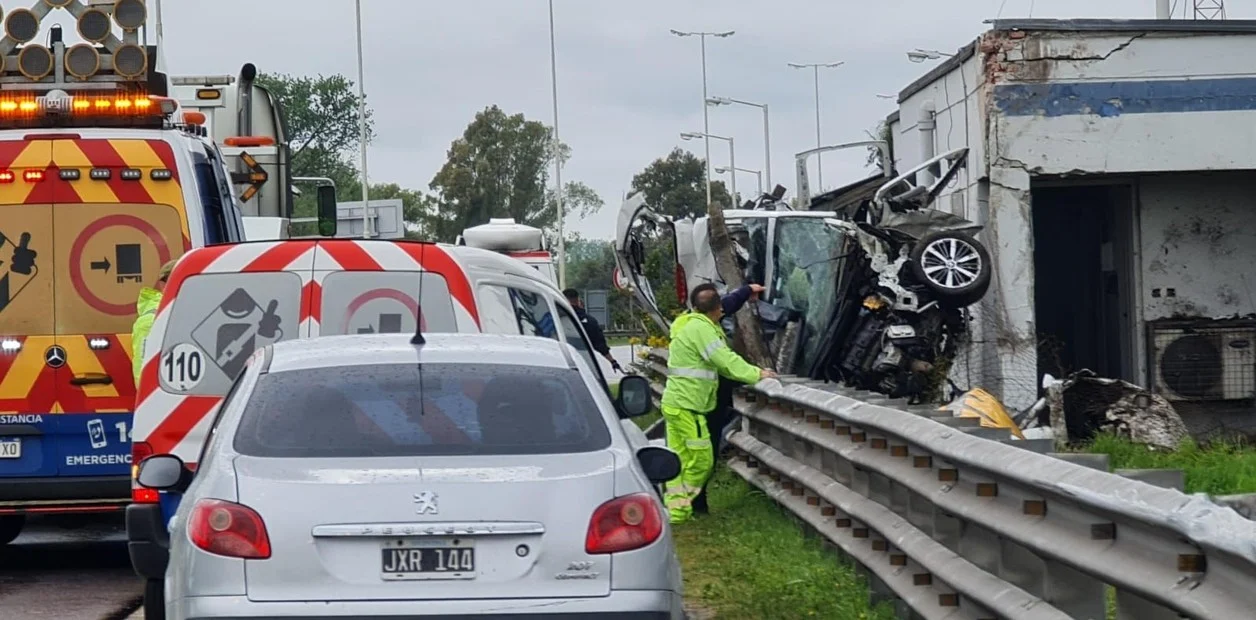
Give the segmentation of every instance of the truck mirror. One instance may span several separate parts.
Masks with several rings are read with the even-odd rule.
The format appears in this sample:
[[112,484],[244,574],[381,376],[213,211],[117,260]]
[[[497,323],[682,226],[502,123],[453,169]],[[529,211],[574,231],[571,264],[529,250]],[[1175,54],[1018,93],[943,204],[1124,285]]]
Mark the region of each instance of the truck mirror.
[[321,236],[328,237],[335,237],[337,230],[337,203],[335,186],[324,185],[317,188],[317,209],[318,231]]

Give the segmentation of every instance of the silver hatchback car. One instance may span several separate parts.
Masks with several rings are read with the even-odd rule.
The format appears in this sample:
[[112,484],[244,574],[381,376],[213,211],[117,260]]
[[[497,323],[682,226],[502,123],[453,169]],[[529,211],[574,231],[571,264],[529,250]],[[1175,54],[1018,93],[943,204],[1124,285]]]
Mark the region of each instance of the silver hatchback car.
[[281,342],[255,353],[215,417],[195,475],[174,455],[153,456],[141,463],[137,481],[145,487],[184,494],[169,525],[171,545],[165,588],[167,618],[559,618],[683,619],[681,578],[670,531],[655,485],[676,476],[681,464],[674,453],[658,446],[634,446],[621,425],[650,409],[649,386],[642,377],[626,377],[614,402],[570,344],[533,337],[465,334],[427,336],[345,336]]

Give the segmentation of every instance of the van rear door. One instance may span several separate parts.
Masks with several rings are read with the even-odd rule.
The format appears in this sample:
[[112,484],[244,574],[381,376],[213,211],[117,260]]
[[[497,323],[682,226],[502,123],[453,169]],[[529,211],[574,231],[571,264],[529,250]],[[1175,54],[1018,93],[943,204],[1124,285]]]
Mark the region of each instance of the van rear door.
[[257,350],[273,343],[305,336],[304,317],[309,314],[309,287],[314,243],[308,240],[272,243],[252,243],[200,249],[186,259],[195,271],[170,284],[175,290],[160,345],[157,376],[161,396],[150,410],[148,400],[141,407],[137,428],[156,454],[171,453],[192,464],[197,460],[214,412],[251,355]]
[[462,269],[441,247],[426,243],[337,240],[320,241],[314,261],[314,280],[320,295],[319,314],[310,335],[333,335],[387,333],[415,333],[417,328],[425,332],[444,333],[479,331],[474,321],[474,301],[469,283]]
[[[59,411],[56,391],[63,355],[52,355],[53,364],[47,362],[56,342],[53,210],[51,197],[35,191],[51,159],[51,143],[47,141],[0,140],[0,479],[55,476],[58,472],[55,413]],[[0,501],[25,499],[0,493]]]
[[[188,245],[181,181],[170,145],[161,140],[82,138],[73,135],[49,141],[53,160],[44,183],[52,189],[55,244],[55,310],[57,341],[68,357],[58,382],[57,398],[65,414],[57,419],[62,476],[123,476],[128,473],[133,412],[136,394],[132,372],[131,333],[137,312],[135,304],[142,288],[153,286],[162,265],[182,255]],[[60,179],[60,170],[77,170],[77,179]],[[107,178],[97,178],[93,170],[108,171]]]

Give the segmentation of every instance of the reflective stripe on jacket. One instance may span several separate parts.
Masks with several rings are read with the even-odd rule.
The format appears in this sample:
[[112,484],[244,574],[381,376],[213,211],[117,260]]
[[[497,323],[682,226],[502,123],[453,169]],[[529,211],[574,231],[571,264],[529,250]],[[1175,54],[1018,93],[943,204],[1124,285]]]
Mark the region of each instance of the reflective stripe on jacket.
[[713,411],[716,405],[719,375],[747,384],[757,383],[760,378],[760,369],[748,363],[730,348],[723,330],[707,316],[692,311],[678,317],[671,326],[667,383],[662,398],[662,405],[703,414]]
[[141,291],[136,306],[138,315],[132,330],[132,349],[133,373],[136,384],[138,384],[145,357],[145,342],[152,328],[158,308],[162,298],[162,293],[152,288],[145,287]]

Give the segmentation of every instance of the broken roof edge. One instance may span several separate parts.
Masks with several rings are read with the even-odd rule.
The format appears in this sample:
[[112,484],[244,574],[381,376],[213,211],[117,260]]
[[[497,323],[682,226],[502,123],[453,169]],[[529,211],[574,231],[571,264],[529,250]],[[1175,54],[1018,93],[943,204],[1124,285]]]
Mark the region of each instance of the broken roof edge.
[[945,76],[955,69],[961,67],[964,63],[975,55],[979,38],[959,49],[955,55],[947,59],[901,90],[896,103],[901,104],[909,98],[923,90],[930,84]]
[[920,92],[932,83],[958,68],[975,55],[978,44],[988,32],[1026,31],[1053,32],[1163,32],[1209,34],[1256,34],[1256,20],[1172,20],[1138,19],[1037,19],[1020,18],[985,20],[990,29],[978,36],[974,41],[959,49],[958,53],[942,62],[900,91],[897,102],[901,104],[912,96]]
[[1256,33],[1256,20],[1168,20],[1146,19],[995,19],[982,22],[991,25],[991,31],[1009,31],[1013,30],[1036,31],[1128,32],[1176,32],[1208,34],[1213,33]]

